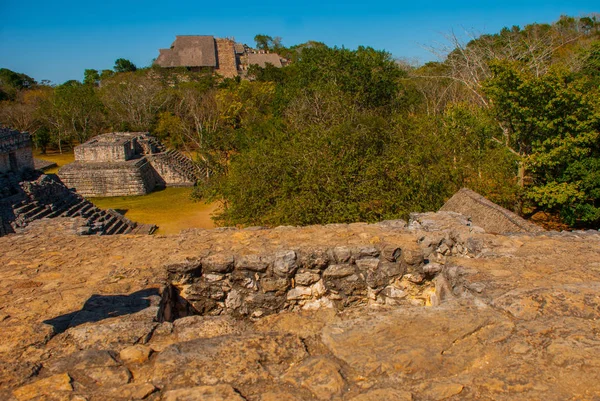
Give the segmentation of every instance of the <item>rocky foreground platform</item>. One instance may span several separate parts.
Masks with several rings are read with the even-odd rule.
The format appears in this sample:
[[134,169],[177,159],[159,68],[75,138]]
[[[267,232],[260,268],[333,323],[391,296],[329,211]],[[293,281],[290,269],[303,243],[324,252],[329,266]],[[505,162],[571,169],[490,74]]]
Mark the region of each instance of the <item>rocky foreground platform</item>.
[[75,219],[61,218],[34,222],[20,232],[0,239],[0,400],[10,400],[306,400],[599,400],[600,392],[600,233],[592,232],[497,235],[486,233],[456,213],[415,214],[410,225],[395,221],[373,224],[328,225],[299,228],[194,230],[173,236],[77,236]]

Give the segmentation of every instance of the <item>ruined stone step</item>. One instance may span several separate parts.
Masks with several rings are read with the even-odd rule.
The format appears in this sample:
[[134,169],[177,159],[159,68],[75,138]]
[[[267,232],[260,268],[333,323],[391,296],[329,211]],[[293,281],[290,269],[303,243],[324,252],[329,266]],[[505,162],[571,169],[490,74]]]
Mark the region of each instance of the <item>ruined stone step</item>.
[[93,209],[94,209],[90,214],[88,218],[94,223],[98,222],[102,222],[100,221],[98,221],[101,216],[101,214],[98,208],[94,207]]
[[107,224],[110,222],[114,222],[118,220],[120,220],[120,216],[117,216],[111,213],[107,210],[106,209],[104,219]]
[[76,197],[72,197],[68,199],[67,199],[62,202],[55,204],[51,207],[52,211],[47,217],[51,218],[58,217],[62,215],[69,209],[79,201]]
[[19,207],[15,208],[13,208],[14,213],[17,214],[22,214],[26,213],[36,207],[34,204],[30,203],[25,203],[25,204]]
[[47,217],[49,218],[53,218],[61,216],[70,205],[71,204],[65,204],[61,206],[57,206],[53,208],[51,208],[51,212]]
[[79,216],[83,217],[86,212],[91,208],[94,206],[88,201],[84,200],[83,203],[82,207],[80,208],[71,215],[74,216]]
[[114,216],[110,216],[109,218],[105,220],[105,224],[104,231],[105,234],[112,234],[111,229],[112,230],[121,222],[118,218]]
[[27,220],[29,220],[34,216],[41,212],[41,211],[45,209],[41,206],[37,205],[32,205],[35,206],[26,212],[18,215]]
[[105,235],[111,235],[120,234],[125,229],[125,225],[121,220],[115,219],[115,223],[109,228],[106,228],[104,232]]
[[85,206],[86,206],[86,201],[81,199],[77,199],[79,200],[74,205],[64,212],[63,216],[70,217],[74,215],[78,212]]
[[149,224],[138,224],[130,233],[130,234],[135,235],[147,235],[151,234],[155,232],[157,227],[155,225]]
[[89,203],[88,207],[83,208],[80,214],[81,216],[85,218],[89,218],[95,213],[96,209],[96,208],[93,204]]
[[52,211],[51,209],[47,207],[43,207],[41,211],[37,214],[29,218],[30,220],[31,221],[32,221],[43,218],[49,215]]

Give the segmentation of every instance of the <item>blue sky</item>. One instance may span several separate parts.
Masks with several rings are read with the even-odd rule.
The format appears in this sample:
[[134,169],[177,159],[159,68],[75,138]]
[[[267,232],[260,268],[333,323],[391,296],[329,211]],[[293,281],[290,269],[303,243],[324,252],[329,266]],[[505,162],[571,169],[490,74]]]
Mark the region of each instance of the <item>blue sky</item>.
[[85,68],[110,69],[117,58],[127,58],[139,66],[148,66],[157,55],[159,48],[168,48],[177,34],[200,34],[234,38],[238,41],[253,45],[253,36],[259,33],[282,37],[286,46],[313,40],[321,41],[327,44],[355,48],[360,44],[390,51],[395,57],[424,62],[435,58],[425,47],[444,42],[444,33],[458,32],[494,33],[507,26],[556,21],[561,14],[579,16],[600,11],[598,1],[528,1],[508,0],[502,1],[474,0],[459,2],[431,0],[427,1],[333,1],[323,0],[285,1],[170,1],[120,1],[110,0],[94,2],[72,1],[0,0],[0,67],[26,73],[38,80],[47,79],[58,84],[70,79],[82,80]]

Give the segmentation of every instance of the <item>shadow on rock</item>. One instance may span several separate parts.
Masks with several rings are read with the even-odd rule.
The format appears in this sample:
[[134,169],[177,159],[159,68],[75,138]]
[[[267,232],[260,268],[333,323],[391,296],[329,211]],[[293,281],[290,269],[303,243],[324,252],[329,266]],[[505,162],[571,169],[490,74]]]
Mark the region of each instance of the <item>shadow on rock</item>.
[[97,322],[106,319],[136,313],[154,304],[155,297],[160,297],[160,293],[158,288],[151,288],[138,291],[128,295],[93,295],[86,301],[81,310],[62,315],[42,322],[53,326],[56,333],[62,333],[71,327],[75,327],[84,323]]

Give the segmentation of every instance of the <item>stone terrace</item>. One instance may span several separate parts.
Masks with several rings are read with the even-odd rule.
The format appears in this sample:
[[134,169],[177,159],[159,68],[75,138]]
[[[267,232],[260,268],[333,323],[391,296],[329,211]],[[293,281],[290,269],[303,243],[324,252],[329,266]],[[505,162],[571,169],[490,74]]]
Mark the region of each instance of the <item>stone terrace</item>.
[[[79,237],[73,234],[73,219],[35,221],[20,234],[0,238],[0,336],[0,398],[9,400],[50,399],[104,399],[323,400],[593,400],[600,397],[600,253],[599,232],[518,234],[506,236],[488,234],[455,212],[414,215],[409,225],[396,221],[372,224],[237,229],[193,230],[174,236]],[[244,308],[259,296],[284,296],[280,311],[264,307]],[[325,272],[338,265],[353,266],[351,275],[333,276]],[[267,285],[268,277],[286,280],[286,290]],[[324,292],[308,283],[317,277],[323,284]],[[201,309],[212,298],[217,307]],[[315,300],[329,300],[315,310]],[[235,303],[234,290],[244,301]],[[325,250],[321,259],[315,250]]]
[[61,168],[58,174],[66,185],[77,190],[80,194],[90,197],[146,195],[157,187],[174,186],[193,186],[197,180],[207,177],[206,169],[202,169],[179,151],[167,148],[155,138],[143,132],[120,132],[100,135],[75,148],[75,161]]

